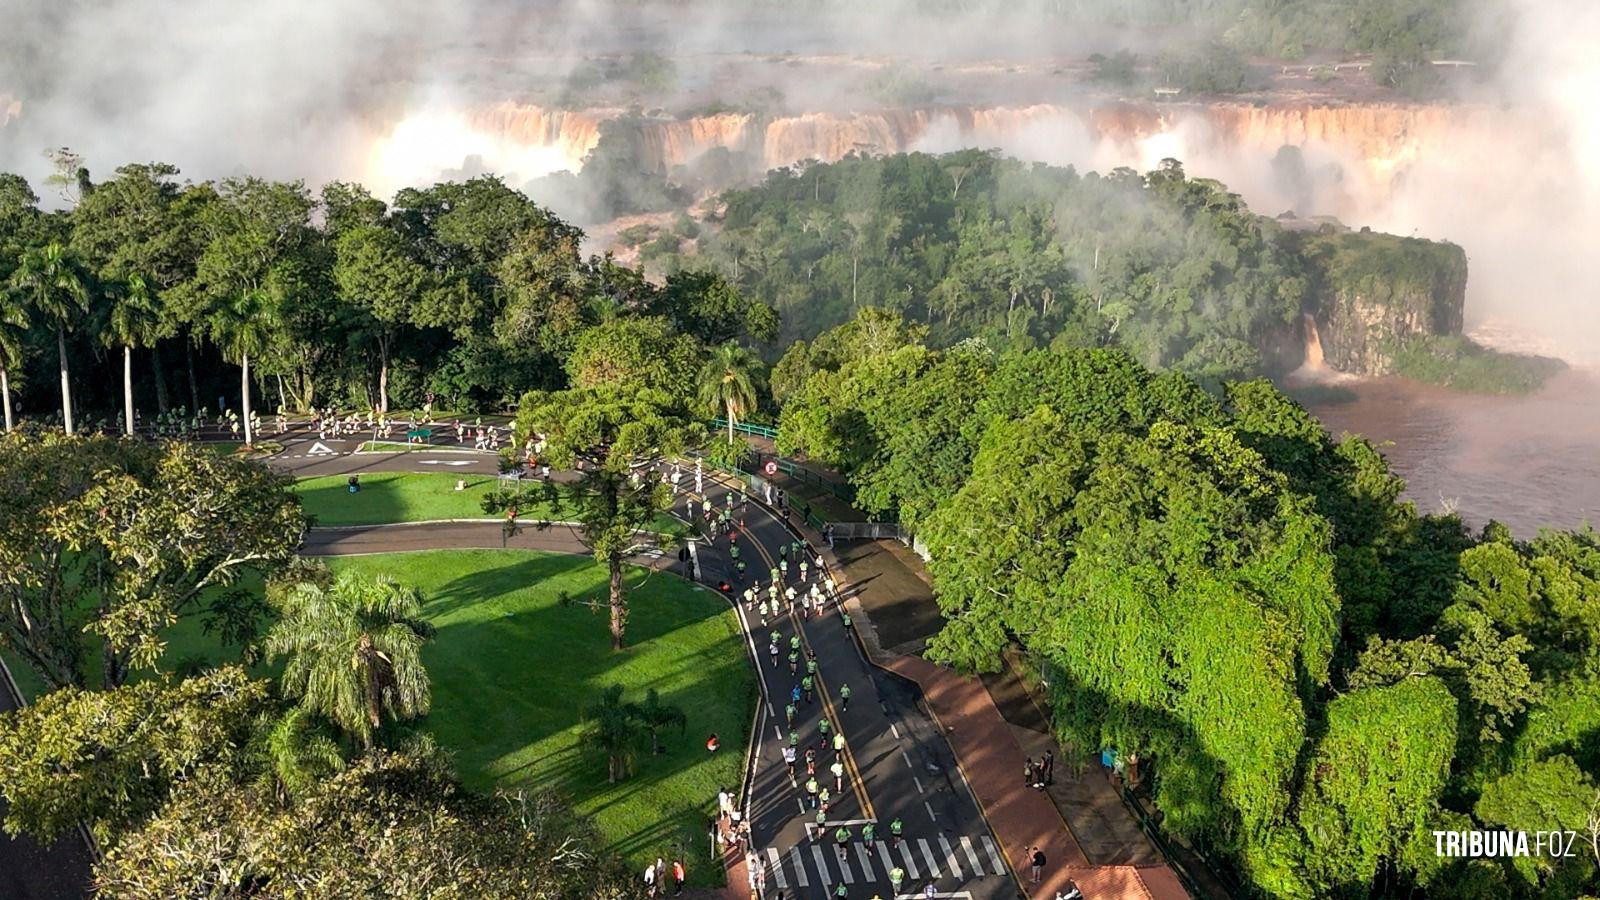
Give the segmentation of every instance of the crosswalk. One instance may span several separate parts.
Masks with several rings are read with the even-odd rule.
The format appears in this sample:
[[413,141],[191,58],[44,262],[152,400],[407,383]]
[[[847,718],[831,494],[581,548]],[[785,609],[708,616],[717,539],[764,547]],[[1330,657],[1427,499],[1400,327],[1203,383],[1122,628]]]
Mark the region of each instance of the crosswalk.
[[953,877],[958,883],[967,879],[1008,875],[1008,870],[998,847],[989,835],[948,837],[942,834],[932,838],[905,838],[896,848],[890,841],[878,840],[869,845],[858,840],[841,846],[830,842],[810,841],[792,846],[785,853],[770,847],[764,852],[767,882],[782,890],[794,888],[830,887],[836,884],[889,883],[891,871],[897,867],[903,870],[906,884]]

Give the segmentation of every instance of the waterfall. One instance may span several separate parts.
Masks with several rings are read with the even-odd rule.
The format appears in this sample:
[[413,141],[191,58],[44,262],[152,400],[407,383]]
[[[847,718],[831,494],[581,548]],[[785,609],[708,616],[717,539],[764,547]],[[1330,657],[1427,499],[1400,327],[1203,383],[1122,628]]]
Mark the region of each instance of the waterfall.
[[1313,315],[1305,312],[1302,316],[1302,324],[1305,353],[1303,369],[1308,372],[1320,372],[1325,370],[1324,355],[1316,323]]

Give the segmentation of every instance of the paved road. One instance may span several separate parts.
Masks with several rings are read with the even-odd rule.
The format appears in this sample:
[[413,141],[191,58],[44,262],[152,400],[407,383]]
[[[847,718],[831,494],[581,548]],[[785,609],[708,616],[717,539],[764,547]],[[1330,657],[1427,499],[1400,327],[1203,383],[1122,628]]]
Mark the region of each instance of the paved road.
[[[794,610],[766,620],[741,602],[739,612],[765,688],[756,729],[755,763],[746,812],[752,826],[752,840],[766,866],[767,887],[795,897],[831,897],[842,882],[851,897],[893,896],[888,873],[897,867],[905,872],[900,894],[921,894],[930,883],[944,897],[1011,898],[1018,892],[1000,849],[987,827],[941,733],[919,707],[916,687],[870,665],[846,632],[836,604],[830,602],[823,614],[807,619]],[[789,779],[781,753],[789,741],[785,706],[806,670],[790,671],[787,655],[794,635],[817,656],[820,689],[815,703],[801,702],[794,727],[801,749],[816,748],[817,780],[832,790],[834,750],[820,739],[819,722],[825,715],[846,737],[844,792],[830,807],[820,834],[806,794],[803,755],[796,781]],[[746,580],[739,581],[731,563],[729,537],[712,540],[700,555],[703,580],[730,583],[737,596],[752,582],[764,589],[771,580],[769,570],[797,536],[774,514],[752,501],[742,509],[743,526],[736,538],[748,568]],[[706,482],[714,507],[722,508],[728,488]],[[889,843],[891,821],[902,820],[904,841]],[[772,631],[779,633],[780,654],[775,666],[768,651]],[[842,851],[834,840],[838,827],[849,828],[850,836]],[[863,840],[862,825],[874,824],[877,838],[870,846]],[[802,588],[792,560],[786,582]],[[847,709],[841,701],[841,688],[847,684],[852,694]]]
[[[754,736],[753,772],[745,807],[770,892],[783,889],[786,897],[832,897],[842,882],[851,897],[893,897],[889,873],[898,867],[905,874],[900,894],[921,894],[929,884],[943,897],[1012,898],[1018,892],[998,845],[986,825],[941,733],[919,706],[916,686],[870,665],[847,635],[834,602],[823,614],[806,620],[794,611],[762,620],[758,610],[735,604],[764,688]],[[290,435],[283,453],[271,458],[274,466],[298,476],[375,471],[429,471],[438,466],[474,473],[495,471],[493,455],[428,452],[355,454],[359,441],[324,441],[314,454],[315,437]],[[803,754],[798,781],[790,781],[781,754],[789,739],[784,707],[805,669],[790,673],[787,656],[792,636],[817,655],[819,688],[815,702],[801,704],[794,726],[800,749],[815,747],[818,779],[832,791],[834,751],[822,742],[818,724],[824,715],[846,736],[844,789],[833,801],[820,832],[806,799]],[[748,502],[738,509],[737,538],[748,572],[741,582],[732,564],[729,537],[696,541],[701,580],[713,585],[727,584],[737,596],[752,582],[765,589],[771,568],[798,537],[781,518],[759,503]],[[504,535],[498,522],[470,522],[318,529],[307,536],[306,552],[318,555],[386,552],[444,547],[498,547]],[[692,474],[685,473],[673,512],[682,519],[700,521],[706,495],[719,511],[731,489],[708,475],[699,494]],[[526,528],[506,545],[577,553],[584,550],[567,528],[556,526],[544,531]],[[778,631],[781,653],[775,667],[767,651],[772,631]],[[903,841],[890,843],[890,822],[903,822]],[[676,564],[675,557],[655,556],[638,561],[658,565]],[[840,826],[851,834],[841,852],[833,837]],[[865,843],[862,825],[874,824],[876,841]],[[795,560],[786,582],[801,589]],[[841,702],[840,688],[848,684],[852,693],[848,709]]]

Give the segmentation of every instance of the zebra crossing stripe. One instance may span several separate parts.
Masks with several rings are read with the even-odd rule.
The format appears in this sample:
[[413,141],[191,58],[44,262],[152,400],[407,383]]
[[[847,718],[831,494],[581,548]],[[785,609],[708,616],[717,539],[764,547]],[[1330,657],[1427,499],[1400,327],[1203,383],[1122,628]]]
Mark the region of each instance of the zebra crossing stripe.
[[914,855],[911,851],[911,842],[907,840],[902,844],[901,851],[901,856],[904,861],[907,872],[911,878],[921,878],[914,861]]
[[937,838],[944,855],[945,861],[955,877],[960,878],[964,877],[953,850],[946,838],[941,834]]
[[931,877],[939,877],[941,873],[929,846],[925,839],[918,839],[917,842],[927,866]]
[[896,868],[890,855],[887,842],[878,842],[877,846],[879,853],[880,859],[883,865],[886,875],[891,872]]
[[983,876],[983,868],[979,859],[968,837],[962,836],[960,839],[960,843],[970,863],[972,870],[976,876]]
[[984,846],[991,861],[995,875],[1005,875],[1007,872],[1007,868],[1004,863],[993,840],[987,835],[983,835],[980,839]]
[[777,887],[781,890],[786,890],[788,886],[783,870],[781,858],[775,848],[768,847],[767,850],[768,861]]
[[848,855],[844,846],[839,846],[836,851],[836,855],[841,869],[842,879],[845,884],[853,884],[855,880],[851,869],[848,863]]
[[814,845],[810,848],[817,867],[818,877],[822,886],[826,888],[831,882],[826,863],[820,848]]
[[791,847],[790,856],[794,866],[796,881],[799,887],[803,888],[809,886],[809,883],[798,846]]
[[855,844],[857,854],[858,862],[864,874],[864,880],[869,881],[876,881],[876,876],[871,864],[870,856],[863,842]]

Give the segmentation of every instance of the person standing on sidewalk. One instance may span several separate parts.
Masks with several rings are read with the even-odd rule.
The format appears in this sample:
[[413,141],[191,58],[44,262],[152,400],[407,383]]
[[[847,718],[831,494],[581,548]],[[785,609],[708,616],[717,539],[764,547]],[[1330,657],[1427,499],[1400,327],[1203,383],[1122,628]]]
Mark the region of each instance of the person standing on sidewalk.
[[1053,766],[1054,756],[1053,751],[1047,749],[1045,752],[1041,761],[1042,765],[1042,781],[1047,786],[1053,783]]
[[1036,884],[1040,883],[1043,869],[1046,864],[1046,858],[1044,853],[1038,846],[1032,847],[1030,858],[1030,878],[1032,883]]

